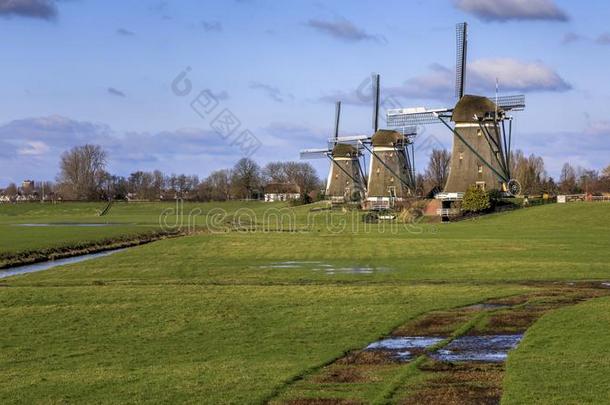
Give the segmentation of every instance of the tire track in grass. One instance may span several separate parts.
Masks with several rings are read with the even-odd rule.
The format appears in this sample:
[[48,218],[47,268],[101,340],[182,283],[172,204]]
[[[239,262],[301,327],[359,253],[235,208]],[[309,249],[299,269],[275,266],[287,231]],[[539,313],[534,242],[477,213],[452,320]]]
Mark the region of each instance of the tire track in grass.
[[[315,404],[357,404],[362,403],[383,404],[422,404],[439,403],[452,404],[475,403],[499,403],[502,393],[502,382],[505,370],[503,358],[513,345],[504,346],[508,336],[518,343],[519,337],[542,315],[552,310],[610,294],[610,289],[601,282],[583,282],[579,283],[555,283],[537,284],[540,289],[530,293],[504,298],[487,300],[479,304],[425,313],[398,327],[379,345],[348,352],[343,356],[311,369],[289,380],[270,395],[264,402],[274,404],[285,403],[294,405]],[[441,340],[424,348],[409,348],[409,355],[406,360],[400,349],[387,349],[394,343],[406,342],[423,337],[435,337]],[[493,350],[498,343],[503,351],[504,355],[469,361],[472,352],[485,354],[487,350]]]

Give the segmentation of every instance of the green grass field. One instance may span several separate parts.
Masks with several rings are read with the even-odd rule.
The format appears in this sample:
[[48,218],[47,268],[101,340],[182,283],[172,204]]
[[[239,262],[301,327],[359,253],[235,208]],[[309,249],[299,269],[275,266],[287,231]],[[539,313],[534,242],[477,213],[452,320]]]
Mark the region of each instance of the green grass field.
[[[310,212],[308,206],[291,209],[281,204],[189,204],[183,212],[193,214],[200,233],[136,247],[112,256],[0,281],[0,403],[124,402],[261,403],[279,394],[296,378],[378,338],[417,315],[537,289],[527,283],[576,280],[610,280],[610,204],[595,203],[543,206],[451,224],[365,225],[352,212]],[[552,403],[563,397],[574,403],[593,403],[610,392],[599,350],[608,344],[608,299],[599,299],[544,315],[529,331],[522,345],[510,355],[504,387],[506,403]],[[119,204],[105,217],[96,217],[96,204],[69,204],[46,206],[0,206],[0,255],[159,229],[159,215],[172,204]],[[100,222],[100,218],[119,225],[94,229],[67,227],[20,228],[15,223]],[[336,268],[372,267],[371,273],[326,272],[316,263],[295,268],[272,265],[288,261],[315,261]],[[220,207],[227,212],[208,222],[205,215]],[[284,209],[284,223],[275,221],[279,209]],[[537,384],[543,372],[545,383]]]
[[[195,223],[200,226],[206,222],[201,217],[211,210],[220,207],[215,203],[185,203],[181,206],[174,203],[130,203],[116,202],[106,216],[99,216],[106,203],[90,203],[39,204],[37,203],[0,205],[0,253],[9,253],[65,246],[80,242],[153,231],[161,229],[160,218],[164,218],[163,222],[170,228],[179,224],[180,212],[184,214],[184,226],[188,226],[188,213],[196,209],[201,210],[201,214],[193,217]],[[229,214],[241,209],[251,209],[259,211],[264,207],[259,203],[228,202],[220,205]],[[70,224],[109,224],[102,227],[88,227],[70,226]],[[58,226],[40,227],[20,226],[26,224],[47,224]]]
[[557,311],[543,318],[529,330],[525,340],[511,356],[508,365],[508,373],[505,383],[506,390],[504,404],[540,404],[551,403],[574,404],[597,404],[608,403],[610,390],[610,354],[608,350],[610,323],[610,298],[602,298]]

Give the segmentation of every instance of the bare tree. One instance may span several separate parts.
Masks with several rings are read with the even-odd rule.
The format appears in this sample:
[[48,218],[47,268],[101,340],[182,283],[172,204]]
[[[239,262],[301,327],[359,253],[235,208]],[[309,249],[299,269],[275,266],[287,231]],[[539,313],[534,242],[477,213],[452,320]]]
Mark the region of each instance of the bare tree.
[[198,198],[207,201],[224,201],[231,198],[231,178],[232,176],[230,170],[219,170],[211,173],[198,187]]
[[100,145],[88,145],[78,146],[62,154],[60,164],[60,172],[58,179],[67,198],[78,199],[96,199],[100,198],[101,192],[101,186],[104,179],[106,160],[106,153]]
[[18,195],[18,189],[15,183],[10,183],[4,191],[5,195],[8,197],[12,199]]
[[610,165],[608,166],[602,170],[599,180],[598,185],[599,191],[603,193],[609,193],[610,191]]
[[421,196],[426,196],[431,190],[428,189],[429,186],[425,176],[423,174],[419,173],[416,176],[416,195]]
[[602,191],[598,189],[600,188],[599,180],[600,178],[598,170],[588,170],[579,168],[577,178],[577,183],[579,188],[586,193],[596,193]]
[[310,192],[321,188],[321,183],[314,168],[309,163],[297,162],[285,162],[285,171],[287,182],[298,185],[301,191],[301,194],[306,194]]
[[235,165],[233,169],[231,182],[234,193],[237,198],[253,198],[255,191],[260,187],[261,181],[261,170],[257,163],[251,159],[247,158],[241,158]]
[[431,190],[435,189],[442,190],[448,178],[451,158],[451,153],[445,149],[433,149],[425,173],[425,178],[428,184],[428,189]]
[[562,168],[560,176],[559,190],[563,193],[567,193],[568,194],[578,192],[577,184],[576,171],[569,163],[565,163]]
[[165,186],[165,177],[161,171],[157,170],[155,170],[152,174],[152,184],[153,192],[155,196],[155,199],[159,199],[161,196],[164,190]]
[[265,182],[270,183],[284,183],[288,182],[285,169],[285,162],[270,162],[264,167],[262,172],[263,176]]
[[129,191],[129,185],[128,180],[121,176],[110,175],[107,179],[107,182],[105,188],[107,191],[107,198],[114,200],[121,200],[126,198]]
[[527,158],[521,150],[518,150],[511,152],[510,165],[511,163],[511,176],[519,181],[522,187],[522,192],[525,194],[536,194],[542,192],[547,181],[547,176],[543,159],[533,154],[528,157]]
[[152,176],[148,173],[141,171],[137,171],[130,174],[128,178],[128,191],[135,196],[140,199],[144,199],[148,198],[149,190],[151,186],[152,180]]
[[272,162],[267,164],[263,170],[263,177],[265,182],[278,183],[290,183],[298,185],[302,194],[306,194],[314,190],[321,188],[320,180],[314,168],[309,163],[299,162]]

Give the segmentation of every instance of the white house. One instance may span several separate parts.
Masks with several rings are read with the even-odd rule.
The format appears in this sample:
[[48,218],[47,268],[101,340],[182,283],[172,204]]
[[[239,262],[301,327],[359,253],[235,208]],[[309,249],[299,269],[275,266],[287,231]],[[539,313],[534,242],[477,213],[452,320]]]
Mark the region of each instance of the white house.
[[300,198],[300,189],[297,184],[287,183],[268,183],[264,188],[264,201],[267,202],[284,201],[295,200]]

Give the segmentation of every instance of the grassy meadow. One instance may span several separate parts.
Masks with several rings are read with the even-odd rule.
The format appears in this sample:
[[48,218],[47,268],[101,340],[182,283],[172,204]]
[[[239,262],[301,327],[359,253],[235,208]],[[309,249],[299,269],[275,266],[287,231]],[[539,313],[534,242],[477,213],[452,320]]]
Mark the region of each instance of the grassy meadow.
[[[0,403],[127,402],[260,403],[277,397],[296,379],[384,335],[405,322],[424,313],[532,291],[540,287],[535,283],[583,280],[610,280],[610,203],[579,203],[537,207],[450,224],[364,224],[359,213],[336,211],[311,211],[312,206],[289,208],[286,204],[234,203],[219,204],[186,204],[176,210],[175,204],[118,204],[104,217],[97,216],[101,204],[76,204],[0,206],[0,256],[163,230],[192,226],[198,233],[135,247],[108,257],[0,280]],[[590,394],[571,393],[574,403],[593,403],[609,390],[604,384],[607,368],[598,350],[609,343],[608,299],[598,299],[544,315],[527,333],[524,341],[509,357],[504,387],[506,403],[551,403],[559,398],[556,387],[590,389]],[[110,222],[108,227],[82,228],[64,224]],[[62,223],[55,227],[19,227],[25,223]],[[388,388],[382,384],[370,393],[371,403]],[[536,385],[544,371],[545,384]],[[294,266],[283,262],[312,262]],[[167,213],[161,227],[158,217]]]
[[525,339],[509,359],[503,404],[540,404],[551,403],[574,404],[599,404],[608,403],[610,390],[610,354],[607,349],[609,341],[610,319],[610,299],[606,297],[556,311],[543,318],[528,331]]
[[[98,216],[107,204],[103,202],[97,203],[74,203],[42,204],[36,203],[0,205],[0,266],[14,258],[26,257],[31,253],[48,252],[77,249],[93,245],[105,245],[117,241],[135,239],[141,236],[176,231],[191,231],[196,227],[205,225],[205,215],[212,210],[218,211],[219,205],[214,203],[202,204],[187,203],[177,204],[173,202],[161,203],[150,203],[140,202],[132,203],[116,202],[106,216]],[[222,210],[229,215],[239,210],[260,210],[264,207],[259,203],[229,202],[221,204]],[[191,212],[192,223],[188,223]],[[103,225],[101,226],[81,226],[83,225]]]

